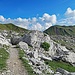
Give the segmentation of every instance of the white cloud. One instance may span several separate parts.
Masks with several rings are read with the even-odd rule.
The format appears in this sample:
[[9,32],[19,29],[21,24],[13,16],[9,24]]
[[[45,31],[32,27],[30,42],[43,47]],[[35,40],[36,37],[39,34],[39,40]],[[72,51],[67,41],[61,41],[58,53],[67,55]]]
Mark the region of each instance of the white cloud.
[[0,17],[0,21],[5,21],[5,19],[1,14]]
[[57,17],[60,17],[58,16],[62,17],[58,14],[57,16],[55,14],[51,15],[47,14],[49,13],[44,13],[40,18],[39,14],[37,17],[27,18],[29,19],[25,18],[21,18],[21,17],[13,19],[9,18],[5,18],[4,16],[0,15],[0,23],[12,23],[18,26],[28,29],[34,30],[38,30],[42,31],[52,26],[53,25],[57,24],[62,25],[75,25],[75,10],[70,9],[72,8],[67,8],[66,12],[64,14],[64,18],[62,18],[57,21]]
[[67,8],[66,12],[65,13],[65,18],[64,18],[60,20],[59,19],[57,23],[60,25],[75,25],[75,10],[70,9],[72,8]]
[[42,26],[43,24],[43,28],[41,29],[45,29],[44,30],[50,27],[55,24],[56,24],[57,20],[57,19],[56,15],[50,15],[46,13],[44,13],[42,17],[39,17],[39,21],[41,24]]
[[42,16],[44,17],[40,17],[41,20],[47,22],[51,22],[53,24],[57,23],[56,22],[56,15],[51,15],[50,17],[50,15],[46,13]]
[[35,18],[34,16],[32,19],[32,22],[36,22],[37,20],[36,16]]
[[34,24],[36,25],[32,25],[31,29],[34,30],[39,30],[39,31],[43,30],[43,26],[39,23]]
[[18,21],[22,22],[23,20],[23,19],[19,17],[18,19],[17,17],[17,21]]
[[53,25],[50,23],[45,23],[45,29],[47,29]]
[[67,8],[67,12],[66,10],[65,15],[68,17],[75,17],[75,10],[70,9],[72,8]]
[[4,18],[1,14],[0,18],[0,22],[3,23],[12,23],[16,25],[27,29],[36,30],[40,30],[41,31],[46,29],[51,26],[57,22],[56,19],[56,15],[50,15],[46,13],[45,14],[44,13],[42,17],[40,17],[36,18],[36,17],[25,19],[27,18],[21,18],[21,17],[13,19],[9,18],[5,19],[7,18]]

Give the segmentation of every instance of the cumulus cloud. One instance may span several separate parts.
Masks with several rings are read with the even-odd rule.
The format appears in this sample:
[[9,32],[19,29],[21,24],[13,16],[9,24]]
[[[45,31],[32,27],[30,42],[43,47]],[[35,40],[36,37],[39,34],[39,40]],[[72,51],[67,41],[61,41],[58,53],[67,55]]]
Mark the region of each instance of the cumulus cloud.
[[48,28],[54,24],[56,24],[57,21],[56,18],[57,20],[56,15],[50,15],[46,13],[44,13],[43,16],[36,18],[37,17],[27,18],[29,19],[19,17],[19,18],[12,19],[10,18],[6,18],[8,19],[4,18],[1,14],[0,19],[0,23],[12,23],[16,25],[27,29],[36,30],[40,30],[40,31],[44,30]]
[[54,15],[50,16],[50,15],[46,13],[42,16],[44,17],[40,17],[41,20],[47,22],[51,22],[53,24],[57,23],[56,22],[56,15]]
[[63,25],[75,25],[75,10],[70,9],[72,8],[67,8],[66,12],[64,14],[65,16],[66,17],[60,20],[58,20],[58,24]]
[[43,26],[39,23],[34,24],[36,25],[33,24],[31,28],[33,30],[39,30],[39,31],[43,30]]
[[[45,13],[42,16],[38,16],[38,17],[32,17],[32,18],[21,18],[21,17],[15,18],[16,19],[6,18],[4,16],[0,15],[0,23],[12,23],[20,27],[23,27],[23,28],[30,29],[30,30],[39,30],[42,31],[52,26],[52,25],[59,24],[59,25],[75,25],[75,10],[73,10],[71,8],[67,8],[66,12],[64,13],[64,18],[62,18],[57,21],[57,18],[58,16],[56,16],[54,13],[53,15],[50,15],[51,14]],[[60,16],[60,15],[59,16]]]
[[65,15],[68,17],[75,17],[75,10],[70,9],[72,8],[67,8],[67,12],[66,10]]
[[1,14],[0,17],[0,21],[5,21],[5,19]]
[[52,26],[52,25],[56,24],[57,20],[57,18],[55,14],[54,15],[50,15],[46,13],[44,13],[42,17],[39,17],[40,22],[43,26],[43,28],[44,30]]
[[45,29],[47,29],[53,25],[50,23],[45,23]]

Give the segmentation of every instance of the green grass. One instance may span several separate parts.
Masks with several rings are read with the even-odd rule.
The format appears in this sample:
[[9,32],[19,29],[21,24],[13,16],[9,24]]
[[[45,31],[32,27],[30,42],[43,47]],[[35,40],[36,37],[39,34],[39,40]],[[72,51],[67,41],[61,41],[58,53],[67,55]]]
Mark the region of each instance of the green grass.
[[24,51],[19,49],[19,57],[22,61],[24,66],[28,73],[28,75],[35,75],[33,72],[33,70],[30,65],[29,65],[27,60],[22,58],[25,57],[25,52]]
[[4,70],[6,67],[7,66],[6,61],[7,60],[9,55],[7,51],[6,53],[6,50],[4,48],[0,48],[0,70]]
[[63,26],[59,25],[55,25],[53,26],[52,26],[46,30],[44,32],[50,35],[66,35],[71,36],[75,36],[75,26]]
[[46,64],[50,66],[51,66],[51,67],[55,72],[57,68],[62,68],[70,72],[75,72],[75,67],[74,67],[68,63],[61,61],[45,61]]
[[20,33],[27,32],[28,32],[28,30],[17,26],[11,23],[7,24],[0,24],[0,30],[6,30],[10,31],[11,34],[11,31],[20,32]]

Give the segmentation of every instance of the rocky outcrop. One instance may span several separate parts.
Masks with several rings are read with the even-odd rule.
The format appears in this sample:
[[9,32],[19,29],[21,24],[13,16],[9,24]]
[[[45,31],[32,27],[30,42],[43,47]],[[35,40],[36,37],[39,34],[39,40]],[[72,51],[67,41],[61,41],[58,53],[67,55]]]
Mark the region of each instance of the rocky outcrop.
[[11,43],[12,45],[16,45],[21,41],[21,37],[17,36],[12,36],[11,39]]
[[[54,73],[49,67],[49,66],[44,63],[45,60],[49,60],[52,61],[51,57],[49,55],[48,50],[47,52],[42,48],[40,46],[42,42],[48,42],[50,44],[51,41],[49,36],[48,35],[44,35],[42,32],[36,31],[31,31],[30,33],[26,34],[25,33],[25,37],[24,35],[22,39],[23,42],[19,42],[19,47],[24,50],[26,54],[28,59],[27,59],[32,67],[35,73],[39,75],[44,74],[42,75],[46,75],[48,73]],[[44,70],[45,74],[43,72]]]
[[6,37],[2,36],[1,32],[0,34],[0,44],[2,45],[6,44],[4,45],[10,45],[8,38],[7,40]]
[[75,53],[73,52],[69,52],[67,56],[66,54],[63,58],[64,61],[65,59],[65,61],[75,65]]
[[50,41],[50,37],[49,36],[42,33],[43,32],[35,31],[31,31],[31,32],[25,35],[22,39],[22,40],[28,44],[33,47],[40,47],[41,42],[45,42],[43,41],[49,42]]
[[56,74],[53,75],[57,75],[58,72],[58,75],[75,75],[75,72],[69,72],[61,68],[59,68],[55,71],[57,71]]
[[69,72],[61,68],[58,68],[56,71],[64,75],[69,75]]
[[[32,67],[35,73],[41,75],[41,74],[45,74],[45,75],[49,72],[50,73],[55,73],[49,68],[50,67],[43,62],[46,60],[50,60],[48,61],[57,60],[55,61],[62,60],[68,62],[72,64],[74,64],[75,62],[75,53],[68,50],[65,46],[61,46],[61,45],[57,43],[52,40],[51,39],[49,35],[42,33],[44,32],[36,31],[33,31],[29,32],[30,33],[24,35],[21,41],[22,41],[24,42],[19,42],[20,49],[21,47],[25,52],[27,56],[27,60],[32,64],[29,64],[33,66]],[[40,45],[42,45],[40,44],[44,42],[46,42],[50,44],[49,51],[46,51],[42,48],[41,47]],[[66,75],[67,73],[67,71],[59,69],[58,68],[58,72],[61,71],[63,71],[58,74],[58,75],[62,75],[62,74]],[[42,72],[45,71],[45,73]]]
[[20,41],[22,42],[19,42],[19,47],[24,50],[28,50],[28,44],[24,42]]

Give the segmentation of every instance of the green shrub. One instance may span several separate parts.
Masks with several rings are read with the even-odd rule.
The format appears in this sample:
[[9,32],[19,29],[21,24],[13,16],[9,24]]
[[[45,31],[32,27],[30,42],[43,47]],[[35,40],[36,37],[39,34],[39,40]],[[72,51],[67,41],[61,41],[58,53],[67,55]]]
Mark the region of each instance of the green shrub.
[[41,43],[41,47],[44,48],[45,51],[48,51],[49,50],[50,44],[46,42],[42,42],[44,43]]

